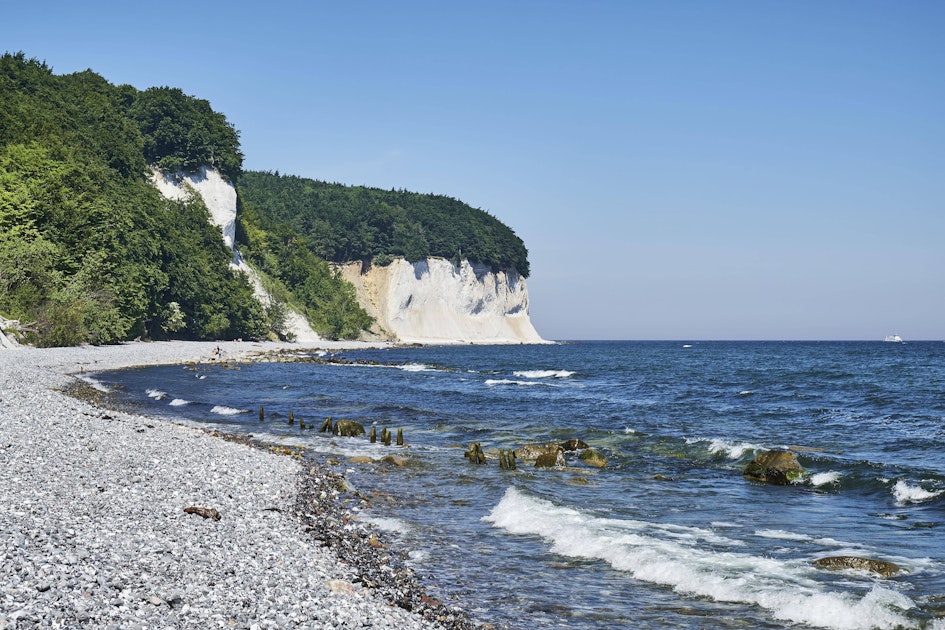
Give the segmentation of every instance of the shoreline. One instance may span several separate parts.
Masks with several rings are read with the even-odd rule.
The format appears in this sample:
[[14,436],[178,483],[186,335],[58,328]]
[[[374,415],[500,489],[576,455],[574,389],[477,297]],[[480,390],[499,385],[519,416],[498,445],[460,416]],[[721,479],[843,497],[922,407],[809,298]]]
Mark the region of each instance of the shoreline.
[[[0,628],[87,626],[117,628],[165,627],[310,628],[375,627],[464,629],[478,627],[461,611],[426,595],[395,552],[385,548],[368,525],[353,520],[343,503],[344,477],[321,460],[281,456],[236,437],[221,440],[211,432],[159,417],[114,410],[69,395],[63,390],[81,380],[81,374],[136,366],[177,364],[217,360],[242,361],[263,353],[384,347],[390,344],[355,342],[180,342],[176,341],[45,349],[21,348],[0,351],[0,468],[0,529],[11,537],[0,545],[0,580],[7,586],[0,595]],[[219,520],[183,511],[190,506],[218,510]]]

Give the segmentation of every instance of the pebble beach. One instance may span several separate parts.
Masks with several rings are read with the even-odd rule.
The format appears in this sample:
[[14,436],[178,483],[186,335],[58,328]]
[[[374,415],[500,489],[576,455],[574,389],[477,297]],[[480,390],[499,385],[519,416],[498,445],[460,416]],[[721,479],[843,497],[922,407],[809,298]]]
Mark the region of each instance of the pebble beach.
[[[337,497],[344,492],[343,471],[306,457],[292,457],[164,419],[108,409],[65,393],[85,373],[133,366],[207,361],[218,355],[231,359],[283,348],[306,349],[299,344],[159,342],[100,347],[0,350],[0,630],[26,628],[446,628],[476,628],[462,613],[425,595],[395,554],[345,511]],[[317,347],[332,350],[343,345],[320,341]]]

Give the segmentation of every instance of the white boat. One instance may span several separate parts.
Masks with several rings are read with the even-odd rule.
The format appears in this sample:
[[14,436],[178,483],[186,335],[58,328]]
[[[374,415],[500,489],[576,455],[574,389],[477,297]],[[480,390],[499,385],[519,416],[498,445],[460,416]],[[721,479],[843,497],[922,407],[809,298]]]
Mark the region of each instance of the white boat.
[[884,339],[885,342],[902,343],[904,343],[903,339],[898,335],[887,335]]

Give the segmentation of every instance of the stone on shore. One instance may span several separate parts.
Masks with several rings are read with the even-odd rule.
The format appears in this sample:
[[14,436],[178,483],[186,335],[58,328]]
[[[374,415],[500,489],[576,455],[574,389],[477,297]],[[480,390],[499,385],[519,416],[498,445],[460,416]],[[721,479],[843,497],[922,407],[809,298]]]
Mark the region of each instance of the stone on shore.
[[[396,579],[379,557],[371,569],[338,558],[348,547],[328,548],[319,537],[368,537],[359,529],[348,529],[341,518],[316,531],[300,528],[295,508],[302,479],[311,478],[299,459],[277,455],[241,442],[218,439],[205,431],[158,418],[102,409],[89,401],[70,397],[62,391],[90,372],[148,364],[181,364],[204,361],[220,345],[229,357],[273,348],[273,344],[244,343],[154,342],[102,347],[0,350],[0,547],[0,627],[190,628],[231,627],[391,628],[428,629],[445,627],[400,606],[404,581],[385,591],[382,581]],[[376,585],[353,597],[337,596],[324,586],[331,580],[355,584],[365,575]],[[183,511],[188,506],[213,506],[224,518],[209,521]],[[336,480],[325,481],[326,496],[331,499]],[[89,387],[108,388],[90,379]]]

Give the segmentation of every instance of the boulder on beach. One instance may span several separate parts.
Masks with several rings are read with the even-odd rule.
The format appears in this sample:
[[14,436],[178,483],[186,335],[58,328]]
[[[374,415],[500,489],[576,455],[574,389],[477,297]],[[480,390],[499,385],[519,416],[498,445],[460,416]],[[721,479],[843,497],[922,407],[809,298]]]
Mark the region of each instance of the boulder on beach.
[[834,556],[819,559],[812,562],[813,565],[819,568],[831,570],[839,570],[850,569],[867,571],[881,576],[887,578],[899,573],[902,569],[896,564],[891,562],[854,556]]
[[780,450],[769,450],[755,457],[745,468],[743,475],[754,480],[779,485],[784,485],[794,482],[802,477],[804,471],[793,452]]
[[535,461],[535,467],[546,468],[554,468],[566,466],[566,463],[563,452],[561,449],[540,454]]
[[516,458],[524,460],[537,460],[540,456],[548,454],[560,453],[564,450],[560,444],[548,444],[540,445],[532,444],[523,446],[513,451]]

